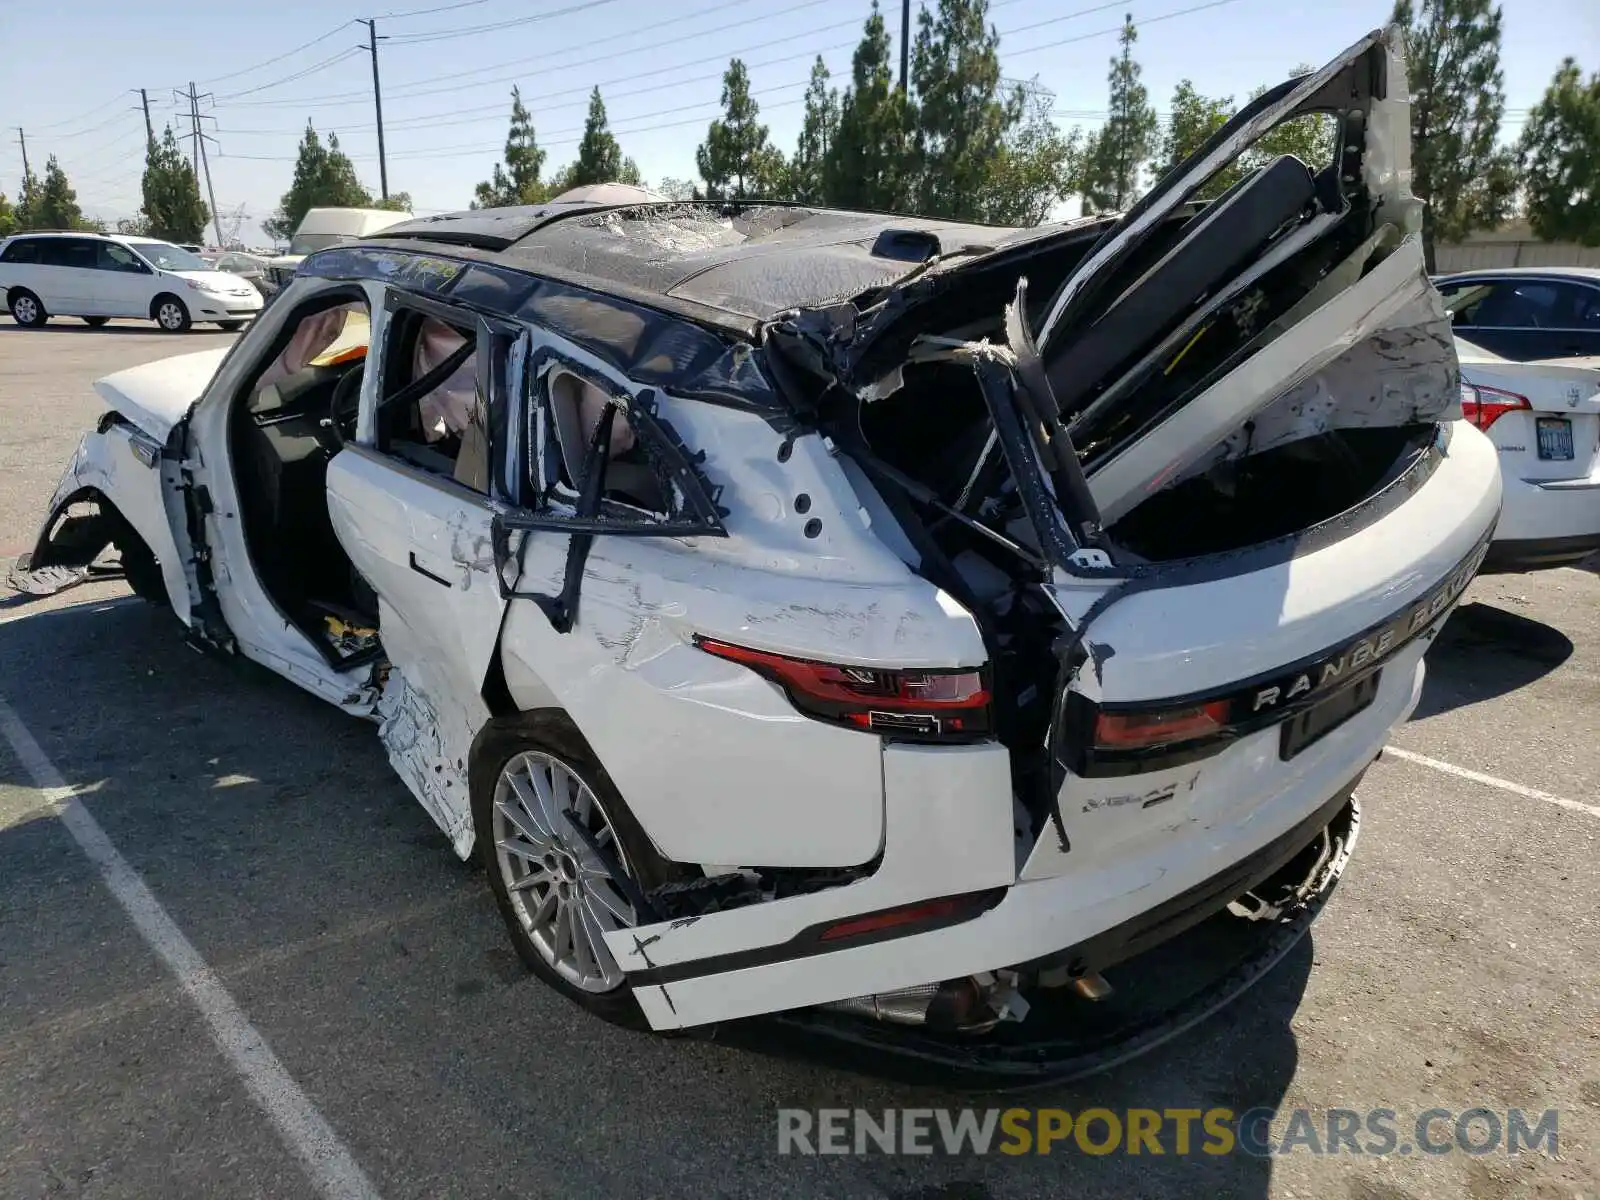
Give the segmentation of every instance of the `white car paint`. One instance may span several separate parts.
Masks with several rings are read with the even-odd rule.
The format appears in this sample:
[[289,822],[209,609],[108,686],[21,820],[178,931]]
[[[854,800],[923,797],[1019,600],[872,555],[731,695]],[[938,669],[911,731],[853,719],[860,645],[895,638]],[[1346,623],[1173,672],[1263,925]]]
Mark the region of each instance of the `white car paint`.
[[[0,244],[0,292],[9,308],[18,294],[32,295],[50,316],[151,319],[155,302],[162,296],[177,296],[195,321],[241,321],[257,313],[263,305],[259,291],[242,277],[211,269],[170,268],[161,264],[170,244],[151,238],[87,233],[20,233]],[[79,255],[88,266],[58,265],[36,261],[18,261],[19,257],[39,256],[39,248],[64,244],[93,247],[93,256]]]
[[[497,679],[514,713],[558,708],[576,724],[651,844],[664,858],[711,875],[762,868],[857,870],[839,885],[605,935],[652,1028],[680,1028],[998,970],[1064,949],[1181,896],[1313,818],[1357,779],[1418,700],[1425,650],[1478,565],[1502,500],[1493,447],[1457,415],[1455,363],[1415,235],[1421,210],[1406,190],[1409,120],[1398,56],[1389,53],[1388,92],[1369,119],[1366,187],[1382,214],[1372,238],[1281,320],[1277,338],[1222,380],[1089,475],[1088,485],[1112,517],[1200,466],[1245,455],[1234,427],[1255,416],[1285,445],[1337,428],[1433,424],[1409,480],[1273,547],[1250,546],[1149,571],[1120,555],[1098,571],[1053,565],[1036,583],[1088,656],[1053,680],[1063,706],[1172,705],[1228,687],[1253,700],[1237,736],[1181,763],[1113,774],[1077,770],[1053,739],[1024,749],[1052,761],[1054,820],[1034,829],[1013,790],[1014,750],[998,740],[929,746],[810,718],[764,676],[697,646],[696,638],[847,668],[976,670],[992,660],[978,616],[915,567],[906,534],[860,465],[824,434],[643,383],[535,319],[501,315],[506,380],[483,384],[511,413],[513,444],[496,448],[509,471],[548,434],[548,380],[531,366],[550,353],[631,413],[650,399],[718,491],[727,537],[597,535],[582,572],[579,617],[564,630],[529,596],[559,592],[574,534],[557,526],[509,534],[503,556],[492,543],[509,505],[381,451],[377,437],[382,368],[363,373],[354,436],[326,466],[327,509],[342,552],[376,595],[384,661],[349,669],[332,663],[274,600],[252,563],[231,433],[245,389],[307,304],[361,293],[371,313],[369,363],[386,363],[399,335],[388,306],[410,304],[398,252],[357,283],[300,274],[217,369],[184,420],[176,419],[207,369],[199,358],[115,375],[101,392],[126,422],[87,436],[73,484],[96,486],[157,550],[174,604],[196,636],[263,664],[350,713],[374,719],[394,768],[463,858],[475,848],[468,801],[474,743],[495,713],[486,680]],[[882,944],[785,957],[783,947],[818,925],[899,905],[989,890],[1005,893],[983,916]],[[1275,705],[1376,660],[1368,704],[1286,760]],[[1293,91],[1292,107],[1338,73],[1330,69]],[[1015,351],[956,347],[1004,366]],[[1387,369],[1388,337],[1407,348]],[[117,439],[143,437],[143,459]]]
[[[1465,398],[1474,404],[1478,419],[1498,453],[1505,499],[1491,554],[1491,567],[1505,570],[1532,569],[1574,562],[1600,549],[1600,358],[1569,358],[1513,362],[1460,338],[1456,339]],[[1539,423],[1555,424],[1558,442],[1571,438],[1572,459],[1546,458],[1540,449]]]
[[94,386],[110,408],[126,416],[158,442],[164,443],[177,422],[186,415],[203,393],[228,351],[227,346],[163,359],[124,370],[97,381]]

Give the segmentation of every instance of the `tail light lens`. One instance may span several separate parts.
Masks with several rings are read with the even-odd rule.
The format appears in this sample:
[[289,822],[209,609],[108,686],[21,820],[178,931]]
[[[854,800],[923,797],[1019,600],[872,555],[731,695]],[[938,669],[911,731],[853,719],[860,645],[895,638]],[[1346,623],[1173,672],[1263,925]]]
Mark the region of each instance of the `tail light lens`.
[[780,686],[797,709],[812,717],[849,727],[911,740],[936,741],[971,741],[991,734],[990,693],[981,670],[946,671],[872,668],[829,664],[770,653],[701,637],[696,644],[707,653],[746,666]]
[[1460,390],[1464,417],[1481,430],[1486,431],[1502,416],[1511,411],[1532,409],[1528,398],[1518,394],[1488,386],[1462,383]]
[[1100,711],[1095,719],[1094,742],[1097,748],[1112,750],[1140,749],[1187,741],[1220,732],[1228,726],[1229,706],[1227,700],[1207,703],[1180,708],[1144,711]]

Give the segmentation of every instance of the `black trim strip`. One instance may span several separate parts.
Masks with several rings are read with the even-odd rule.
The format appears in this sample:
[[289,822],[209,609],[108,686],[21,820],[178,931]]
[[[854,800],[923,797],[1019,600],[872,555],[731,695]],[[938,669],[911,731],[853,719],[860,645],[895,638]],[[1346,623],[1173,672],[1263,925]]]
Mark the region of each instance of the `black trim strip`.
[[[970,921],[997,906],[1010,889],[1006,886],[981,891],[912,900],[864,913],[842,914],[801,930],[786,942],[626,972],[628,980],[634,987],[665,984],[870,945],[947,928]],[[832,940],[822,940],[825,931],[844,922],[854,922],[916,906],[957,901],[957,910],[920,920]]]
[[[1453,607],[1482,565],[1492,537],[1492,526],[1442,580],[1386,619],[1341,642],[1299,660],[1238,681],[1192,693],[1144,701],[1097,703],[1074,691],[1068,695],[1050,742],[1062,764],[1080,777],[1091,778],[1127,775],[1171,768],[1209,757],[1231,742],[1308,710],[1335,692],[1372,674],[1425,634]],[[1187,707],[1219,701],[1229,702],[1229,726],[1214,734],[1184,742],[1134,750],[1100,750],[1093,746],[1094,719],[1099,712],[1138,712]]]

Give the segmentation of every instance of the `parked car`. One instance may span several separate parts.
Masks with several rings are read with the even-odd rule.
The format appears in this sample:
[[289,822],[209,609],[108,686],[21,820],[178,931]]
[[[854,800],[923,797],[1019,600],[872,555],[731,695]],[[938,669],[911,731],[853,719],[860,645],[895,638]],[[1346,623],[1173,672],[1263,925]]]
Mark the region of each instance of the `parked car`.
[[1464,413],[1495,445],[1500,461],[1504,499],[1502,512],[1484,571],[1522,571],[1573,564],[1600,550],[1600,357],[1514,362],[1457,337]]
[[278,289],[272,281],[267,258],[242,251],[225,251],[218,256],[214,264],[215,268],[246,280],[266,297]]
[[[418,219],[314,254],[234,348],[119,371],[96,385],[112,411],[83,440],[16,586],[56,590],[114,543],[135,591],[172,607],[195,644],[262,664],[347,712],[371,719],[394,768],[462,858],[477,855],[518,952],[545,983],[603,1017],[669,1031],[773,1012],[932,1059],[1023,1074],[1059,1070],[1045,998],[1214,917],[1262,932],[1261,952],[1215,985],[1223,999],[1280,957],[1342,871],[1357,833],[1354,787],[1421,692],[1424,651],[1480,565],[1501,506],[1494,447],[1462,414],[1450,327],[1423,268],[1419,204],[1407,189],[1408,89],[1396,30],[1370,35],[1321,70],[1271,87],[1127,214],[1019,230],[780,204],[564,203]],[[1273,127],[1336,103],[1346,139],[1321,171],[1284,155],[1203,208],[1188,199]]]
[[1575,356],[1600,356],[1600,268],[1511,268],[1454,273],[1435,281],[1444,299],[1457,335],[1510,361],[1533,361]]
[[167,242],[142,237],[80,233],[31,232],[16,234],[0,243],[0,293],[17,325],[41,327],[53,316],[75,316],[98,328],[112,318],[152,319],[167,332],[185,332],[195,320],[213,322],[228,330],[238,329],[263,306],[260,293],[242,278],[213,269],[189,252]]
[[344,208],[325,207],[308,209],[294,233],[286,253],[272,257],[267,264],[267,278],[277,289],[284,286],[307,255],[317,250],[371,236],[384,229],[413,218],[410,212],[380,209]]

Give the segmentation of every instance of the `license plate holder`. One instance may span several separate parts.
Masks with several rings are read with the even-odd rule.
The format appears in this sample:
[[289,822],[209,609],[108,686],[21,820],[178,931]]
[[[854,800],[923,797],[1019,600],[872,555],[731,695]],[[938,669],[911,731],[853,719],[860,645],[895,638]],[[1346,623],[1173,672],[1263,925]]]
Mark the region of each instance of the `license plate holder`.
[[1561,417],[1541,417],[1536,419],[1537,455],[1540,460],[1551,461],[1571,461],[1575,457],[1571,420]]
[[1280,760],[1288,761],[1372,704],[1380,687],[1382,671],[1378,670],[1361,677],[1329,696],[1285,721],[1281,727],[1280,742]]

